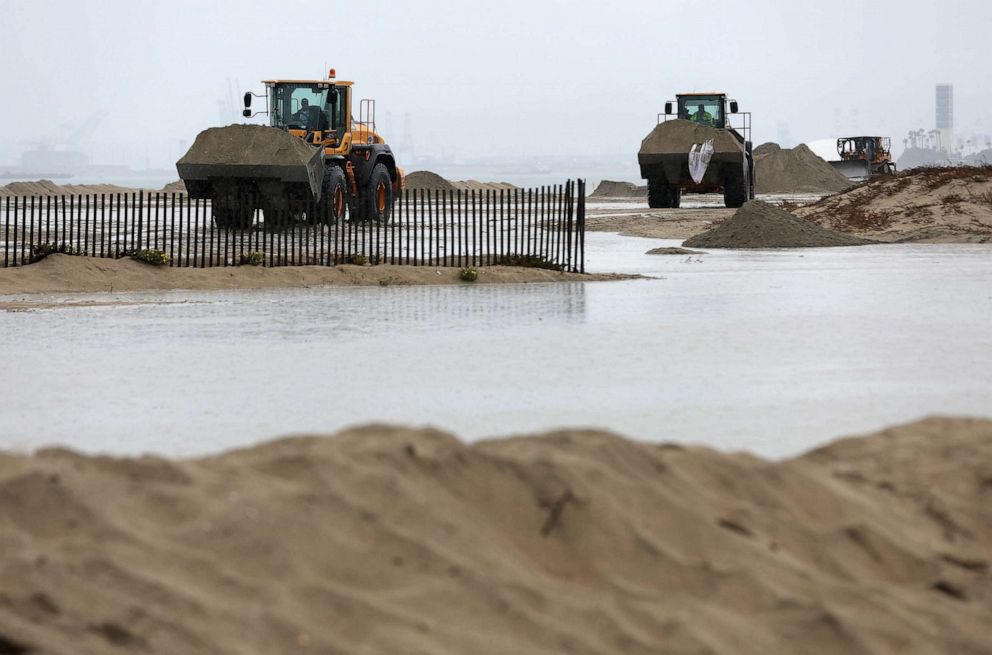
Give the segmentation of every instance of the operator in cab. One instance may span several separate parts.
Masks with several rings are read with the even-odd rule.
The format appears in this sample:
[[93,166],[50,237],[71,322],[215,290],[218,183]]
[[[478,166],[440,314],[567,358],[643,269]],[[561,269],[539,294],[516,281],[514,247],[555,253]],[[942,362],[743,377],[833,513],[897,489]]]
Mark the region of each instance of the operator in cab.
[[705,108],[704,104],[699,104],[696,112],[692,114],[691,120],[700,124],[711,126],[713,125],[713,116]]
[[308,123],[309,114],[309,101],[305,98],[300,101],[300,109],[292,115],[296,121],[304,125]]

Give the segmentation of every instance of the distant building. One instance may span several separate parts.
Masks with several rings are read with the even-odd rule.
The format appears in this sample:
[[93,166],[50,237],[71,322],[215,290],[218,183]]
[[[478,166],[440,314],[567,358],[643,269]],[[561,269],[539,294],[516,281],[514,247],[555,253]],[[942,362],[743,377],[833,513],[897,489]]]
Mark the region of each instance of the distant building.
[[946,154],[951,154],[955,148],[954,125],[953,84],[936,84],[936,105],[935,109],[936,125],[935,125],[939,138],[937,150],[942,151]]

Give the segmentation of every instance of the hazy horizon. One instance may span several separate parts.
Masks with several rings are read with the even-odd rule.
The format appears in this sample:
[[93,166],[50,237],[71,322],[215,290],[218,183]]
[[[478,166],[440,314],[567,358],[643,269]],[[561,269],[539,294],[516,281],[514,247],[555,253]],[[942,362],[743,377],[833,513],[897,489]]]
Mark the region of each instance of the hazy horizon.
[[788,145],[851,133],[888,134],[899,150],[907,130],[934,126],[934,84],[953,82],[958,132],[992,133],[985,109],[992,97],[976,55],[992,24],[992,6],[980,2],[916,0],[868,3],[843,0],[811,6],[761,0],[747,4],[724,2],[615,2],[596,12],[559,0],[476,5],[438,0],[404,4],[294,1],[252,6],[224,0],[205,6],[190,1],[133,3],[52,1],[4,5],[7,28],[0,53],[11,100],[0,106],[0,165],[16,165],[21,152],[44,145],[82,151],[95,163],[169,169],[201,129],[236,120],[244,90],[261,91],[259,80],[274,77],[321,77],[329,66],[356,85],[356,96],[377,98],[379,128],[404,160],[470,161],[485,158],[525,161],[536,157],[578,158],[577,169],[597,159],[634,163],[637,149],[666,100],[683,90],[723,90],[740,101],[741,110],[753,112],[754,143],[788,140]]

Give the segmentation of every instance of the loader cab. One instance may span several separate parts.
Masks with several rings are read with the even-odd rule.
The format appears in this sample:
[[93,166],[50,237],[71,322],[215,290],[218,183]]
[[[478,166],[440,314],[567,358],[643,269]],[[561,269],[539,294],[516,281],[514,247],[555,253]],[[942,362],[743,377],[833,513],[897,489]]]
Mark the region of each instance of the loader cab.
[[688,120],[713,127],[722,128],[726,126],[726,94],[682,94],[677,96],[677,118]]
[[348,114],[350,85],[342,85],[329,80],[319,81],[266,81],[269,112],[269,125],[287,130],[300,136],[311,134],[315,144],[326,138],[340,139],[348,128],[349,112]]

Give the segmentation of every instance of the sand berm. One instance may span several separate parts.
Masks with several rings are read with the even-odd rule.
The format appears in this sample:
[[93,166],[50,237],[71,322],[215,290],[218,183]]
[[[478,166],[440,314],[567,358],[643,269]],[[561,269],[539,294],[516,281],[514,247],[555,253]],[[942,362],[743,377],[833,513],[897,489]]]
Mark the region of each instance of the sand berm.
[[[301,288],[325,286],[384,286],[466,284],[459,279],[459,267],[392,265],[281,266],[277,267],[237,266],[198,268],[153,266],[128,259],[109,259],[58,254],[49,256],[34,264],[0,269],[0,296],[34,295],[38,299],[42,294],[82,292],[115,292],[177,289],[204,290],[277,288]],[[632,279],[638,276],[615,274],[584,274],[530,267],[504,266],[480,266],[478,270],[478,281],[471,284],[577,282]],[[10,300],[2,299],[0,309],[12,304]]]
[[780,208],[761,201],[754,200],[746,203],[731,217],[715,227],[688,239],[682,244],[687,247],[746,249],[751,248],[787,248],[867,245],[872,241],[831,230],[800,218]]
[[639,443],[601,432],[575,431],[466,444],[442,432],[377,426],[348,430],[333,438],[296,437],[196,460],[120,459],[49,448],[32,455],[0,454],[0,652],[47,655],[332,653],[336,654],[429,653],[434,655],[732,653],[872,654],[992,653],[992,421],[935,418],[821,448],[795,459],[777,462],[696,447]]

